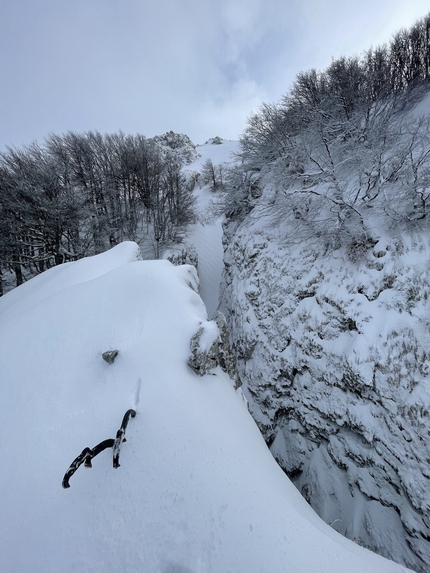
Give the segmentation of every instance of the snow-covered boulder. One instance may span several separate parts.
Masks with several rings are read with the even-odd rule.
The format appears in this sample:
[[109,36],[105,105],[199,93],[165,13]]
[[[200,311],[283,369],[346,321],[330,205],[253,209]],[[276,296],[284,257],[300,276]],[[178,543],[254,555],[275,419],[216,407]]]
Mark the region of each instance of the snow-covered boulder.
[[216,311],[213,320],[202,323],[199,329],[193,337],[190,344],[191,354],[188,360],[188,364],[198,375],[203,376],[218,366],[227,373],[234,382],[235,389],[238,389],[241,385],[236,366],[236,360],[230,346],[230,342],[229,331],[225,317],[220,311]]
[[176,244],[165,251],[162,258],[169,261],[176,266],[185,264],[192,265],[197,269],[198,267],[198,254],[196,249],[194,245],[188,244]]
[[[53,268],[0,299],[0,437],[2,462],[0,466],[0,571],[18,573],[119,573],[248,573],[284,571],[294,573],[401,573],[405,569],[350,542],[321,521],[278,467],[229,377],[218,367],[209,376],[199,377],[187,365],[191,340],[208,314],[195,288],[195,267],[173,265],[167,261],[140,261],[136,244],[126,242],[99,256]],[[70,477],[68,489],[61,486],[66,470],[82,454],[87,457]],[[114,364],[107,364],[100,356],[106,349],[119,349]],[[121,444],[121,464],[112,464]],[[127,424],[127,442],[122,442]]]

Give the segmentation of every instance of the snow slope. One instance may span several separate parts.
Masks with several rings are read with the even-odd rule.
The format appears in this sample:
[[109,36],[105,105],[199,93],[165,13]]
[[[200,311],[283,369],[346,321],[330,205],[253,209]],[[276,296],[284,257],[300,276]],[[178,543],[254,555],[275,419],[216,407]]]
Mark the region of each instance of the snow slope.
[[[198,254],[200,285],[200,294],[207,308],[208,316],[212,318],[214,311],[219,307],[219,290],[223,271],[222,218],[211,216],[211,204],[214,198],[214,193],[206,186],[196,191],[198,221],[190,230],[189,240],[196,248]],[[239,141],[223,141],[223,144],[206,144],[197,146],[196,150],[199,156],[194,162],[187,166],[184,170],[190,172],[196,171],[200,174],[204,162],[210,158],[214,165],[225,163],[231,165],[234,159],[234,154],[239,150]]]
[[[9,573],[83,573],[223,573],[284,572],[377,573],[406,571],[403,567],[375,555],[345,539],[319,519],[277,465],[229,378],[219,370],[200,378],[187,366],[190,338],[206,320],[206,309],[196,292],[197,278],[193,266],[173,266],[167,261],[140,261],[136,244],[127,242],[99,256],[52,269],[0,299],[0,435],[2,459],[0,470],[0,570]],[[126,409],[135,408],[138,416],[130,420],[121,453],[121,467],[113,470],[111,449],[94,458],[92,470],[80,467],[70,481],[71,489],[62,489],[62,478],[70,463],[81,451],[115,435]],[[116,349],[120,351],[113,365],[102,360],[102,352]]]

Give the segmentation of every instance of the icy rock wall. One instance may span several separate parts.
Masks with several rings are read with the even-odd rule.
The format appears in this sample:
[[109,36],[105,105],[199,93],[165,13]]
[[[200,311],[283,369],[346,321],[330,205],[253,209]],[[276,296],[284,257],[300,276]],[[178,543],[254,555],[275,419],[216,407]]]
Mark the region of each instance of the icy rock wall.
[[430,572],[430,417],[430,386],[429,369],[430,335],[429,237],[424,234],[383,235],[353,263],[351,254],[340,249],[328,254],[316,240],[296,241],[256,208],[241,222],[229,222],[224,229],[225,265],[221,308],[228,319],[239,372],[251,412],[277,461],[320,516],[339,532],[374,551],[421,572]]

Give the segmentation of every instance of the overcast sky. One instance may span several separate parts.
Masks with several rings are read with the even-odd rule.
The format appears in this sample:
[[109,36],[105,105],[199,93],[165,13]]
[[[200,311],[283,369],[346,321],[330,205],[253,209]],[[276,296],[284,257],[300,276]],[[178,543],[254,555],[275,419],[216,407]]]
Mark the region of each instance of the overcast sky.
[[398,29],[409,26],[429,11],[429,2],[424,0],[0,0],[0,150],[7,145],[21,146],[35,140],[41,141],[49,132],[86,131],[141,133],[149,137],[171,130],[188,134],[196,144],[216,135],[229,139],[237,139],[244,127],[248,116],[264,101],[276,101],[291,85],[297,73],[312,68],[323,69],[335,57],[356,54],[387,41]]

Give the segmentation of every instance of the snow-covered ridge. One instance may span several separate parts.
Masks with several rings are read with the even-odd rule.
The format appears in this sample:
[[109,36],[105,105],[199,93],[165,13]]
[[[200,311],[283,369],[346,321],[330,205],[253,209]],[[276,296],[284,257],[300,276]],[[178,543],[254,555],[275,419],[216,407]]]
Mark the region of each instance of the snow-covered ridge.
[[[200,378],[187,365],[192,337],[207,321],[207,312],[198,294],[195,269],[187,265],[175,267],[167,261],[140,261],[137,246],[127,242],[99,256],[54,268],[0,299],[0,369],[1,373],[0,440],[2,445],[0,543],[0,570],[10,572],[87,573],[193,573],[262,572],[399,573],[405,569],[365,550],[338,535],[316,516],[274,461],[229,377],[218,368]],[[62,477],[74,458],[84,449],[114,437],[125,412],[133,408],[138,414],[127,425],[127,441],[121,445],[121,467],[113,469],[111,447],[94,457],[91,470],[81,466],[70,479],[70,489],[62,489]],[[102,360],[102,352],[119,350],[113,364]]]

